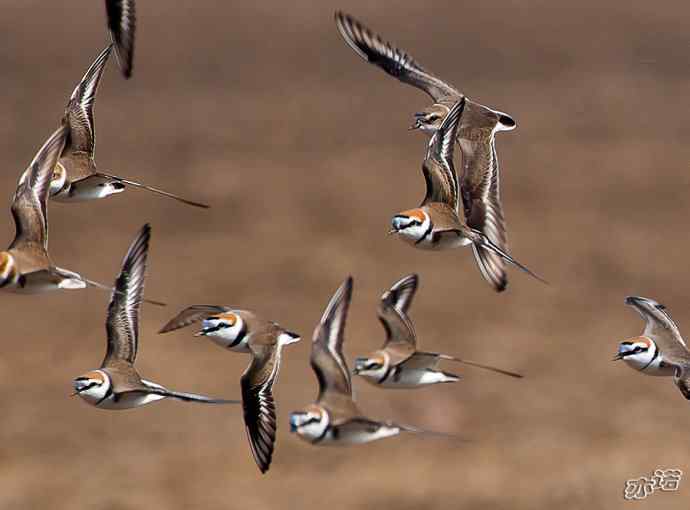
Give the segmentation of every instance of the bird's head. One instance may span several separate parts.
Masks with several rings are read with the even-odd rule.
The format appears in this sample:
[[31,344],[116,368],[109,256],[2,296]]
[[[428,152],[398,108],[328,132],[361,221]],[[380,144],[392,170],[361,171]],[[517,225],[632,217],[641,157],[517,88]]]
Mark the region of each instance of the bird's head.
[[95,404],[101,401],[107,396],[111,386],[110,377],[102,370],[93,370],[73,379],[74,392],[72,396],[78,395],[91,404]]
[[648,367],[657,354],[657,349],[656,345],[650,338],[644,337],[637,337],[621,342],[619,345],[617,353],[613,360],[624,360],[630,366],[638,370]]
[[320,406],[313,404],[303,410],[290,413],[290,431],[297,434],[302,439],[312,443],[317,442],[325,437],[330,420],[328,412]]
[[428,133],[433,133],[439,129],[445,117],[449,111],[449,107],[436,103],[427,107],[421,111],[414,114],[414,121],[410,128],[412,130],[419,130]]
[[418,242],[428,235],[432,225],[429,215],[422,208],[418,208],[401,212],[392,217],[390,234],[399,234],[406,240],[412,242]]
[[387,356],[382,351],[378,351],[370,356],[362,357],[356,357],[354,365],[353,374],[361,376],[368,380],[375,382],[380,381],[385,374],[388,368],[388,363]]
[[239,313],[232,311],[209,317],[202,322],[202,329],[194,336],[207,336],[223,347],[230,348],[240,347],[247,333],[247,328],[245,322]]

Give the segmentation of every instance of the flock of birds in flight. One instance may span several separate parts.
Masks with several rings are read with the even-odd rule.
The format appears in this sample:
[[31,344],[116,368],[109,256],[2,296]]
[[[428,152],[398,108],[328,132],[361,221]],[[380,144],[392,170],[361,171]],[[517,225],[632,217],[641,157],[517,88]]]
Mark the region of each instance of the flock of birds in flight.
[[[17,234],[7,250],[0,253],[0,288],[14,292],[31,293],[91,286],[112,291],[107,313],[107,351],[100,367],[73,379],[74,394],[98,409],[129,409],[167,398],[207,404],[242,404],[250,449],[262,474],[269,469],[276,439],[276,407],[272,392],[279,370],[283,346],[299,341],[301,336],[249,311],[222,306],[194,304],[177,314],[158,333],[166,333],[201,322],[201,329],[194,336],[205,336],[223,348],[251,355],[251,362],[241,378],[241,402],[173,390],[142,378],[134,367],[139,342],[138,317],[142,301],[160,306],[164,303],[144,299],[143,294],[151,227],[144,224],[129,248],[113,288],[55,265],[48,253],[47,200],[67,202],[100,199],[136,186],[197,207],[209,207],[156,188],[98,171],[94,159],[95,137],[93,107],[99,83],[113,47],[124,78],[131,77],[136,19],[134,0],[106,0],[106,15],[112,43],[100,53],[72,93],[57,130],[46,141],[19,180],[11,207]],[[422,67],[410,55],[387,42],[351,16],[336,11],[335,24],[342,38],[358,55],[399,80],[425,91],[434,103],[415,115],[412,127],[430,135],[422,165],[427,190],[420,206],[393,215],[390,232],[418,248],[438,250],[471,245],[480,274],[499,293],[507,288],[507,263],[538,279],[543,280],[508,254],[505,221],[500,199],[498,161],[495,144],[496,132],[513,130],[517,123],[507,114],[478,104]],[[354,283],[349,276],[332,296],[314,333],[310,361],[319,383],[317,401],[290,415],[290,430],[313,445],[364,443],[404,433],[440,434],[411,426],[365,417],[353,399],[351,373],[381,388],[412,388],[458,381],[459,377],[438,367],[442,361],[459,362],[518,378],[520,374],[445,354],[418,350],[415,330],[408,313],[418,286],[417,274],[402,278],[381,296],[377,315],[387,335],[382,349],[356,359],[352,373],[343,354],[344,331]],[[641,314],[647,325],[641,336],[622,342],[615,358],[646,374],[672,376],[684,396],[690,400],[690,352],[664,306],[648,298],[628,297],[625,302]],[[454,169],[454,148],[459,145],[462,158],[462,176]]]

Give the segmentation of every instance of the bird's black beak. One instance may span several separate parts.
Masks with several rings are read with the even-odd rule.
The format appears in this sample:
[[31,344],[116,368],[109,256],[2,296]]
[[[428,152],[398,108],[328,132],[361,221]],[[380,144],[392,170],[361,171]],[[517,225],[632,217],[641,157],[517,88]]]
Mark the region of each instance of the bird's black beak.
[[624,359],[625,355],[624,353],[618,353],[613,357],[612,361],[618,361]]

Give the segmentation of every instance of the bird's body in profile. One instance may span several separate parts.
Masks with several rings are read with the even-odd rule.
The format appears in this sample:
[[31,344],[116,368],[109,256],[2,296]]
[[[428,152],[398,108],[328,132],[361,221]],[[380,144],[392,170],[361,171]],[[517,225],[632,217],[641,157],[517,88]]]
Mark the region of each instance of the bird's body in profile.
[[[419,248],[433,250],[447,249],[471,245],[476,253],[487,251],[496,255],[536,278],[541,279],[494,243],[482,232],[471,227],[461,218],[460,205],[460,196],[461,190],[454,167],[453,158],[457,128],[466,100],[462,98],[455,103],[439,128],[432,137],[422,168],[426,184],[426,193],[423,201],[419,207],[396,214],[391,221],[392,228],[390,233],[399,235],[405,242]],[[480,270],[485,279],[498,291],[502,290],[506,287],[494,285],[495,281],[480,257],[476,259]]]
[[630,367],[647,375],[658,376],[672,376],[675,383],[685,398],[690,400],[690,352],[677,326],[668,313],[665,306],[653,300],[641,297],[632,296],[626,298],[625,303],[636,309],[646,323],[645,328],[641,336],[621,342],[615,360],[622,360]]
[[[464,109],[454,136],[462,152],[462,171],[461,181],[455,183],[462,201],[467,226],[485,237],[494,246],[505,254],[508,250],[505,220],[500,198],[499,167],[495,143],[496,132],[514,130],[517,124],[509,115],[480,104],[467,97],[457,89],[426,70],[407,53],[386,41],[351,16],[337,11],[335,17],[337,29],[347,44],[361,57],[402,82],[413,86],[425,92],[433,99],[434,103],[415,115],[415,120],[412,129],[418,129],[431,135],[437,132],[453,107],[460,100],[464,100]],[[486,249],[469,240],[441,233],[435,243],[420,242],[418,247],[436,249],[449,246],[472,245],[476,261],[485,279],[499,292],[507,287],[506,260],[497,250]],[[452,224],[454,220],[453,211],[440,207],[436,215],[442,223],[446,219]],[[425,217],[419,213],[416,218],[423,223]]]
[[117,59],[121,72],[125,79],[129,79],[132,74],[135,37],[136,23],[136,9],[135,0],[105,0],[107,23],[108,28],[112,42],[115,46]]
[[275,323],[264,319],[249,311],[214,305],[193,305],[184,310],[166,324],[159,332],[166,333],[202,321],[202,329],[194,336],[205,336],[222,347],[233,351],[252,354],[252,361],[241,378],[241,383],[245,426],[251,450],[255,461],[261,472],[265,473],[270,468],[276,435],[276,407],[272,389],[279,372],[283,346],[299,341],[300,337]]
[[20,179],[12,201],[11,210],[15,225],[15,237],[8,249],[0,253],[0,289],[22,293],[37,293],[60,289],[80,289],[90,285],[107,289],[108,287],[85,278],[77,273],[55,266],[48,253],[48,223],[47,202],[52,171],[65,145],[69,131],[63,126],[54,132],[44,144]]
[[139,313],[143,296],[145,274],[150,235],[150,225],[145,225],[141,230],[129,249],[116,282],[108,309],[106,325],[107,337],[107,353],[99,369],[89,371],[73,380],[75,395],[79,395],[85,402],[102,409],[117,410],[134,408],[167,398],[172,398],[184,401],[211,404],[238,404],[239,401],[216,399],[196,394],[173,391],[153,382],[142,379],[134,367],[139,341]]
[[99,171],[94,160],[95,143],[94,105],[100,81],[113,46],[108,46],[98,56],[74,90],[67,104],[61,122],[69,131],[64,150],[55,168],[50,185],[50,195],[52,199],[61,202],[71,202],[100,199],[122,192],[129,186],[145,189],[190,205],[206,208],[206,205],[188,200],[159,189]]
[[438,434],[391,422],[382,422],[368,418],[359,409],[353,400],[350,374],[342,350],[344,338],[344,329],[352,293],[352,278],[348,278],[333,295],[314,333],[311,356],[311,365],[317,377],[319,385],[319,392],[316,402],[299,411],[291,412],[290,417],[291,430],[303,440],[315,445],[346,445],[366,443],[407,432],[415,433]]
[[445,360],[464,363],[473,366],[486,369],[514,377],[522,377],[521,375],[494,367],[439,353],[418,351],[414,327],[408,315],[408,311],[418,286],[418,276],[413,274],[401,279],[382,295],[378,311],[378,317],[386,332],[386,339],[383,348],[363,357],[356,358],[354,374],[362,377],[373,385],[388,388],[419,388],[433,384],[456,382],[461,377],[439,369],[438,365]]

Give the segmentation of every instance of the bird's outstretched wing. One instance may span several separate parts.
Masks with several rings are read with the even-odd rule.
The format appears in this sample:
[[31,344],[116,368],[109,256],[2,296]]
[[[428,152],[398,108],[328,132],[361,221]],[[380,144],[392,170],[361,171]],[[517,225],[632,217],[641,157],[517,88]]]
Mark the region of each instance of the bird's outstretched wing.
[[193,305],[183,310],[178,314],[167,322],[159,331],[159,333],[167,333],[190,325],[208,318],[231,310],[229,308],[224,306],[210,305]]
[[122,73],[126,79],[130,78],[132,73],[136,23],[135,0],[105,0],[107,20],[107,25],[113,42],[115,46],[117,59]]
[[104,367],[121,362],[133,364],[137,355],[139,313],[143,296],[145,275],[151,228],[149,224],[145,224],[131,245],[123,262],[121,270],[115,282],[115,286],[108,309],[106,325],[107,337],[107,352],[103,362]]
[[336,27],[347,44],[363,59],[377,66],[390,75],[405,83],[420,89],[430,95],[435,101],[448,96],[461,96],[460,92],[424,69],[408,54],[404,51],[387,42],[353,17],[338,10],[335,14]]
[[112,44],[102,51],[89,68],[71,95],[65,110],[65,118],[70,128],[69,147],[72,151],[86,152],[92,158],[95,150],[94,105],[99,84],[109,56],[112,50]]
[[14,219],[16,232],[10,248],[24,247],[30,244],[43,250],[47,250],[48,235],[47,202],[51,179],[54,169],[65,146],[69,131],[66,126],[61,126],[51,135],[38,152],[28,168],[22,176],[16,189],[11,207],[11,211]]
[[453,160],[455,142],[458,125],[466,102],[463,98],[455,103],[432,138],[423,165],[423,172],[426,184],[426,194],[422,205],[432,202],[438,202],[445,203],[455,211],[458,211],[459,203],[459,189],[458,179]]

